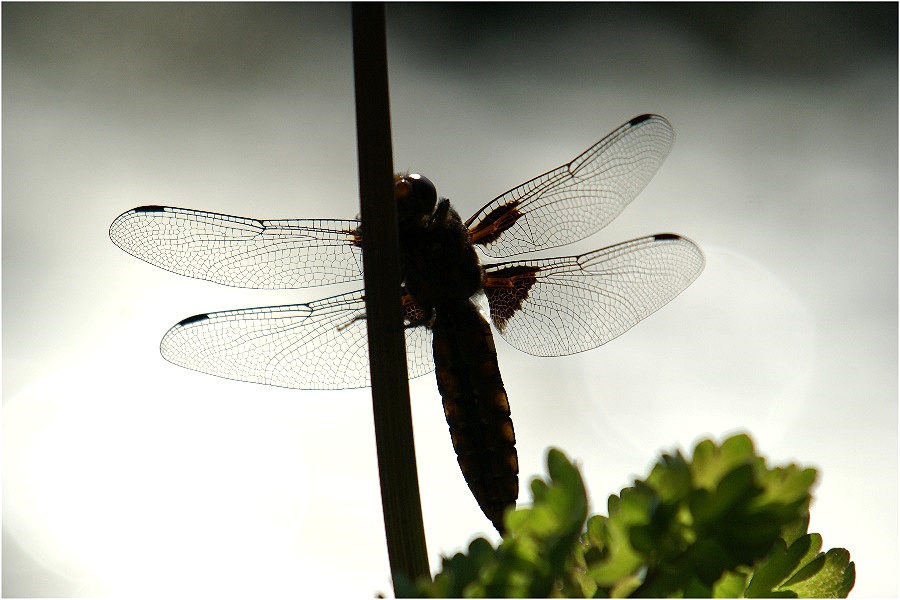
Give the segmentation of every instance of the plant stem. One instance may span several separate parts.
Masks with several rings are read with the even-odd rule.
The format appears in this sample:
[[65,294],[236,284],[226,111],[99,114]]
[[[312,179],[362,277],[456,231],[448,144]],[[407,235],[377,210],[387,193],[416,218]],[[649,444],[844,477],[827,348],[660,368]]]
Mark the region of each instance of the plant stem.
[[385,31],[384,3],[355,2],[352,6],[353,48],[364,275],[375,434],[388,553],[392,574],[402,574],[413,580],[429,572],[415,459],[400,292],[399,246],[397,230],[397,209],[393,194],[393,173]]

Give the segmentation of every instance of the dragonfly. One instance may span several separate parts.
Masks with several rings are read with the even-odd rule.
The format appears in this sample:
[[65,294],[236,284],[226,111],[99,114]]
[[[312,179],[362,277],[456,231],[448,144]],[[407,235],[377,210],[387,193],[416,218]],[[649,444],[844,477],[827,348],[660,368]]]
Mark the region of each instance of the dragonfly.
[[[697,278],[705,266],[704,254],[691,239],[672,233],[650,235],[573,256],[537,259],[519,255],[555,248],[583,240],[607,226],[645,188],[671,150],[675,132],[667,119],[646,113],[629,120],[570,161],[497,196],[465,222],[429,179],[416,173],[395,176],[402,281],[398,282],[410,378],[435,373],[459,467],[481,510],[502,535],[504,514],[518,498],[518,462],[510,407],[500,372],[492,331],[485,314],[505,341],[526,354],[548,357],[565,356],[593,349],[614,339],[676,297]],[[110,239],[125,252],[167,271],[229,286],[263,289],[295,289],[335,284],[362,279],[361,242],[365,233],[357,219],[255,219],[184,208],[152,205],[134,208],[119,215],[110,226]],[[160,342],[161,356],[178,366],[229,379],[299,389],[345,389],[369,386],[369,371],[364,290],[358,290],[310,302],[205,313],[187,317],[169,329]]]

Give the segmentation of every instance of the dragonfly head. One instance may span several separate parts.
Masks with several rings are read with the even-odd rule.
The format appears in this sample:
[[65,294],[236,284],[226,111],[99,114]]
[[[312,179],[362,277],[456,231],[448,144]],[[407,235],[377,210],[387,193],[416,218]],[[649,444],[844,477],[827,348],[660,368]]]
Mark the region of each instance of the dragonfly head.
[[437,202],[436,186],[427,178],[417,173],[411,173],[404,175],[397,175],[394,179],[394,194],[398,204],[398,215],[401,227],[421,227],[433,213]]

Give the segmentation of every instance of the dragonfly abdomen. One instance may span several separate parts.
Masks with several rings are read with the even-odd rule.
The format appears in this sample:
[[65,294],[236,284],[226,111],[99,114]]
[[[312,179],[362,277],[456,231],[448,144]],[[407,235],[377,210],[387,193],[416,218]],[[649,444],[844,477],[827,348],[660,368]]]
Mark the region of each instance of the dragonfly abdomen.
[[490,326],[472,302],[466,302],[438,308],[433,329],[433,345],[437,382],[458,463],[469,487],[482,510],[498,531],[503,533],[503,513],[509,507],[514,506],[518,495],[518,462],[509,405],[499,369],[496,352]]

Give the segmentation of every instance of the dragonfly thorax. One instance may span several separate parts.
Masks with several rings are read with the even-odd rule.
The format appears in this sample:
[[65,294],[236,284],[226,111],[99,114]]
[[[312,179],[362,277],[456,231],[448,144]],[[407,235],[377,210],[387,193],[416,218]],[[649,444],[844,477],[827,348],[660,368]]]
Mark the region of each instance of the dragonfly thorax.
[[444,304],[454,304],[464,301],[481,289],[483,277],[483,270],[467,229],[459,215],[446,198],[441,198],[438,202],[435,186],[429,179],[417,174],[395,178],[395,195],[398,201],[398,212],[401,259],[401,272],[406,289],[421,308],[427,311]]

